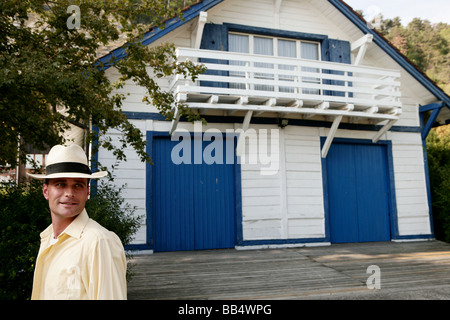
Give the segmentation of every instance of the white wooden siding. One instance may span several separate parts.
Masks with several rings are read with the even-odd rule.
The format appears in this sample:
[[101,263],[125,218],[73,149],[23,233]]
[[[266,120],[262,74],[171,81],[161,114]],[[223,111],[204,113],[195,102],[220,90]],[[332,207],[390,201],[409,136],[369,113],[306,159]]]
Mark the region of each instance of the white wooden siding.
[[[259,165],[241,165],[242,185],[242,199],[243,233],[244,240],[253,240],[268,239],[269,235],[273,239],[319,238],[324,236],[324,217],[320,146],[319,130],[315,128],[309,128],[289,126],[279,131],[280,139],[280,163],[278,173],[273,175],[262,175],[260,171],[263,166]],[[251,126],[256,130],[270,127],[256,126]],[[256,140],[248,140],[247,143],[253,142]]]
[[420,133],[407,133],[393,132],[388,134],[392,140],[393,157],[396,188],[396,195],[398,222],[400,235],[407,235],[428,234],[431,232],[430,227],[429,213],[425,175],[424,171],[423,150]]
[[[126,203],[130,204],[130,206],[138,208],[135,212],[136,216],[143,216],[142,223],[140,228],[134,237],[133,244],[141,244],[146,243],[146,228],[145,224],[146,208],[146,187],[146,174],[145,163],[142,163],[134,150],[131,147],[124,150],[127,157],[127,162],[117,162],[115,157],[111,152],[101,148],[99,151],[98,158],[101,164],[108,167],[108,170],[113,165],[117,166],[113,172],[114,180],[113,184],[120,187],[126,184],[121,194],[124,198]],[[108,134],[112,139],[114,145],[119,145],[120,132],[111,129]],[[136,126],[145,134],[145,121],[130,121]]]

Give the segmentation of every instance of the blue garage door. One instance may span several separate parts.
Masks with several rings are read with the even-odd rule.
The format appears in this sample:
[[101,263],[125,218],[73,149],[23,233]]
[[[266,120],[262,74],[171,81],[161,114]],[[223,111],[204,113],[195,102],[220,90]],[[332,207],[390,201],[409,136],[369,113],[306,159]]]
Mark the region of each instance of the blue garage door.
[[[214,163],[210,164],[194,164],[194,142],[192,144],[190,164],[175,164],[171,158],[172,149],[180,142],[164,138],[155,137],[153,141],[153,218],[153,241],[154,251],[170,251],[232,248],[235,244],[235,194],[234,190],[235,180],[234,164],[226,164],[225,157],[226,142],[223,143],[223,164]],[[202,151],[212,142],[206,141],[201,141]]]
[[390,241],[388,172],[387,167],[387,151],[385,145],[338,143],[333,142],[326,160],[327,166],[328,198],[331,243],[383,241]]

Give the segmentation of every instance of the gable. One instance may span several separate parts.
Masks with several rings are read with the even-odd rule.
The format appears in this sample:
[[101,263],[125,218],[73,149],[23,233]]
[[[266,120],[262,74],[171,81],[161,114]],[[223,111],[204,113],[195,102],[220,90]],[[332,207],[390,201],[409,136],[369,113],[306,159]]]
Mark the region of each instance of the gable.
[[[225,23],[243,25],[259,28],[325,35],[331,38],[352,42],[366,34],[373,35],[373,44],[369,46],[365,57],[364,64],[379,67],[401,69],[402,75],[402,90],[404,104],[411,106],[419,104],[425,105],[439,100],[450,106],[450,97],[443,92],[435,83],[419,70],[403,55],[387,42],[387,40],[374,30],[350,7],[341,0],[251,0],[245,1],[231,0],[204,0],[184,10],[184,22],[177,18],[167,21],[165,29],[156,29],[149,31],[142,42],[147,45],[173,38],[172,34],[181,27],[191,30],[202,10],[208,13],[207,23],[218,24]],[[120,48],[113,51],[108,55],[99,60],[104,62],[109,60],[111,56],[124,57],[124,49]]]

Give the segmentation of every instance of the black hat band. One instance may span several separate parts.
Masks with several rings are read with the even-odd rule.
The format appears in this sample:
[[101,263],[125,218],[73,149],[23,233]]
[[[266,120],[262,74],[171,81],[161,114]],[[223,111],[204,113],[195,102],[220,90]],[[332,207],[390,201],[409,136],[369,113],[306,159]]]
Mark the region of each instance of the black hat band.
[[54,174],[59,173],[69,173],[67,172],[75,173],[92,174],[91,170],[90,170],[89,166],[86,165],[81,163],[73,162],[65,162],[61,163],[57,163],[46,166],[46,175]]

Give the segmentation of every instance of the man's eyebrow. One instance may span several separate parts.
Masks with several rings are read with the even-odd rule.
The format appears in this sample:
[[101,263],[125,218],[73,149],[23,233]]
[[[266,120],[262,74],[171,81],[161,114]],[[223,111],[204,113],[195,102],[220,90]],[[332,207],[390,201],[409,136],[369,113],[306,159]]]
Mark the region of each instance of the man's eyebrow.
[[62,182],[66,183],[67,181],[67,179],[51,179],[50,182],[56,183],[60,183]]

